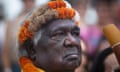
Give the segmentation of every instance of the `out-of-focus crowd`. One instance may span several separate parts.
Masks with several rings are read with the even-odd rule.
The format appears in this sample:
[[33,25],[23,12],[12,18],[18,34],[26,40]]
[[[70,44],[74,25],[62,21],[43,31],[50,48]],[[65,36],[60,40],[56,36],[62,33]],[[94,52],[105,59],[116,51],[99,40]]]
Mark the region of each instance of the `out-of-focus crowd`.
[[[80,66],[76,70],[76,72],[115,72],[119,72],[120,70],[118,63],[112,50],[109,44],[104,36],[102,32],[102,27],[107,24],[115,24],[119,29],[120,27],[120,0],[66,0],[71,3],[74,8],[79,12],[80,16],[80,33],[82,49],[82,62]],[[16,42],[17,42],[17,36],[19,28],[24,19],[25,18],[26,18],[31,11],[35,8],[35,0],[19,0],[23,3],[24,7],[24,8],[19,15],[12,20],[10,20],[6,19],[5,14],[4,15],[5,11],[3,6],[0,2],[0,72],[20,72],[20,69],[17,58],[18,50]]]

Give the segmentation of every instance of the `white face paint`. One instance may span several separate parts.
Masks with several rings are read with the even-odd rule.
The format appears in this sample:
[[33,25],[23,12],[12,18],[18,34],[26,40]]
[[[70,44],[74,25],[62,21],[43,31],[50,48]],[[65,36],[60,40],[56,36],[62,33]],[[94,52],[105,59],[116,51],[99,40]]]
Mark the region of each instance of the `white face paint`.
[[41,30],[37,31],[40,33],[36,33],[34,37],[33,36],[34,40],[33,38],[34,41],[34,44],[37,44],[39,42],[37,41],[41,39],[41,35],[43,31]]
[[[37,44],[40,39],[41,39],[41,35],[43,31],[44,30],[39,30],[38,32],[40,33],[36,33],[34,37],[32,38],[34,38],[33,41],[34,39],[33,43],[36,44]],[[25,49],[21,47],[19,49],[18,55],[19,57],[24,56],[28,56],[28,54],[26,50],[27,49]],[[19,47],[18,43],[17,46],[18,47]]]

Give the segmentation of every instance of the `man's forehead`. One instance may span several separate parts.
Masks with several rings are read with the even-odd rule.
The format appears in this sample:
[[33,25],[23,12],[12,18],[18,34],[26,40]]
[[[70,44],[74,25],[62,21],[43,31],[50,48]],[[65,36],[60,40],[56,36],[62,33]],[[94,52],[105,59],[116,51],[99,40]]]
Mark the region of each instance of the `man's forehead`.
[[72,20],[67,19],[65,20],[59,19],[61,20],[58,20],[52,21],[48,27],[48,29],[53,30],[55,30],[59,28],[63,28],[70,27],[68,28],[72,27],[70,28],[75,27],[77,27],[76,23]]

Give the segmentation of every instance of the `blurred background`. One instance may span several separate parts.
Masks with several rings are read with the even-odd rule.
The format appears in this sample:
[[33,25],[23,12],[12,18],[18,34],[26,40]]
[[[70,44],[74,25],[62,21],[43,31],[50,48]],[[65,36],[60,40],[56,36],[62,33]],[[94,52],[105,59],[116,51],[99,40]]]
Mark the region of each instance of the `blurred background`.
[[[73,7],[74,8],[79,12],[80,16],[80,24],[81,22],[80,29],[80,34],[82,49],[82,64],[76,70],[76,72],[120,72],[120,69],[117,61],[114,54],[113,53],[109,44],[104,36],[102,32],[102,28],[104,25],[111,24],[115,24],[119,29],[120,27],[120,0],[67,0]],[[0,0],[0,42],[0,72],[20,72],[20,69],[18,61],[17,54],[18,54],[16,40],[17,42],[17,36],[20,25],[28,14],[28,13],[33,11],[33,10],[36,6],[40,6],[48,2],[50,0]]]

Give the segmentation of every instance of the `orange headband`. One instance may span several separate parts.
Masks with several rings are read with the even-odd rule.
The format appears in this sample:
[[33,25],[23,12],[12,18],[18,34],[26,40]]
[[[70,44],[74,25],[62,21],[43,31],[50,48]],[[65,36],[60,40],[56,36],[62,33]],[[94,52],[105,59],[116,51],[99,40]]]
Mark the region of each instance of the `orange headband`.
[[50,8],[54,9],[64,7],[66,7],[66,4],[62,1],[51,1],[53,2],[49,2],[48,5]]
[[19,40],[20,44],[21,43],[28,39],[29,37],[30,39],[33,35],[33,33],[32,33],[28,30],[29,22],[30,21],[26,21],[23,26],[22,26],[20,30],[19,37],[18,36]]

